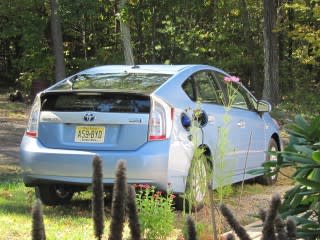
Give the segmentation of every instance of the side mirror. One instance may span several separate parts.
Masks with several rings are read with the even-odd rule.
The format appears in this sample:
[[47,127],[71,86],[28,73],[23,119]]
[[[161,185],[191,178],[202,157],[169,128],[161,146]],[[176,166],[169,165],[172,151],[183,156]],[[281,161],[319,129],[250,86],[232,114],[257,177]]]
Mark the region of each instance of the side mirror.
[[272,108],[271,104],[268,102],[264,100],[259,100],[257,104],[257,111],[260,112],[271,112]]

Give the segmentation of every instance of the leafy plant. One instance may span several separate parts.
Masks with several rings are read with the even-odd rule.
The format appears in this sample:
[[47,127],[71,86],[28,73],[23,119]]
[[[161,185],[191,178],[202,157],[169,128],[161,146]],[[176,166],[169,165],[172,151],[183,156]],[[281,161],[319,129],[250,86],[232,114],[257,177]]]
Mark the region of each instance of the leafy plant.
[[213,180],[217,191],[220,203],[222,203],[223,198],[228,195],[232,193],[232,185],[231,187],[233,172],[233,165],[236,165],[235,159],[228,158],[228,153],[234,151],[233,147],[230,142],[229,131],[229,125],[231,121],[231,117],[229,112],[234,105],[238,100],[238,90],[239,86],[240,78],[235,76],[227,76],[223,78],[224,82],[224,87],[227,94],[227,99],[222,94],[220,97],[224,105],[225,111],[223,118],[223,126],[218,129],[218,141],[214,158],[215,163],[214,168]]
[[170,234],[173,229],[174,219],[175,221],[175,215],[173,211],[173,200],[175,196],[169,192],[165,196],[161,191],[156,191],[154,186],[140,184],[138,187],[136,201],[138,212],[138,214],[141,226],[141,230],[145,238],[150,240],[155,239],[164,239]]
[[270,172],[276,169],[280,173],[283,168],[287,167],[291,167],[295,170],[290,177],[294,180],[296,184],[291,190],[287,191],[284,197],[284,201],[280,211],[284,217],[293,216],[298,225],[298,237],[306,239],[314,239],[319,236],[320,228],[320,127],[320,116],[316,116],[309,121],[306,121],[301,115],[297,115],[293,123],[287,126],[287,130],[290,135],[289,143],[284,152],[274,153],[281,156],[278,161],[271,161],[264,164],[265,169]]

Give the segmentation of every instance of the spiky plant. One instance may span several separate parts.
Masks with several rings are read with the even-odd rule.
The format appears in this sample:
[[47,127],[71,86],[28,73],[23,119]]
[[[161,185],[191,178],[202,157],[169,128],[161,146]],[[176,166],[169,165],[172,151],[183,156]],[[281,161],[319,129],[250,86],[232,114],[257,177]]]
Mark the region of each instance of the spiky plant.
[[124,163],[121,159],[118,164],[117,169],[115,183],[113,189],[113,194],[111,214],[111,222],[110,227],[109,240],[121,240],[122,238],[122,234],[124,225],[125,217],[125,204],[127,193],[126,172],[126,168]]
[[188,235],[187,240],[197,240],[196,230],[195,225],[193,218],[189,215],[187,218],[187,227]]
[[140,224],[139,220],[138,215],[135,198],[136,198],[136,194],[135,190],[133,186],[129,185],[128,188],[127,205],[127,209],[129,221],[129,225],[131,234],[131,239],[134,240],[140,240],[141,238]]
[[281,204],[281,200],[279,194],[274,194],[276,195],[273,195],[269,209],[266,215],[262,231],[262,240],[271,240],[276,239],[275,232],[275,219],[276,219],[278,215],[278,211]]
[[92,164],[93,168],[92,183],[92,188],[93,192],[92,199],[92,214],[94,226],[94,234],[96,238],[100,240],[102,238],[104,231],[104,196],[103,175],[103,170],[102,163],[101,159],[97,156],[96,155],[93,159]]
[[285,228],[285,223],[282,218],[278,217],[275,220],[274,224],[275,226],[275,230],[277,234],[277,239],[280,240],[286,240],[287,238],[287,234]]
[[278,212],[281,205],[281,201],[280,196],[279,194],[274,194],[272,198],[270,206],[268,211],[266,212],[262,210],[260,212],[260,217],[263,222],[262,238],[260,239],[265,240],[287,240],[291,240],[296,239],[296,225],[294,221],[292,219],[288,218],[286,222],[278,215]]
[[288,218],[287,220],[286,227],[287,232],[288,240],[295,240],[297,236],[296,224],[294,220],[292,218]]
[[42,206],[41,201],[38,199],[37,199],[34,204],[34,205],[32,209],[32,240],[45,240],[46,238],[44,223],[43,219]]
[[233,234],[229,234],[226,236],[226,240],[235,240],[235,236]]
[[[224,216],[231,227],[235,232],[241,240],[250,240],[250,238],[248,234],[245,229],[244,229],[233,215],[229,209],[223,204],[220,205],[220,210],[223,216]],[[232,236],[226,236],[230,238]],[[227,235],[231,235],[233,234],[229,234]]]
[[[259,216],[263,222],[262,236],[261,240],[292,240],[296,239],[296,226],[293,220],[289,218],[285,223],[278,214],[278,211],[281,204],[280,196],[276,193],[272,198],[270,206],[267,212],[263,210],[260,210]],[[220,207],[221,212],[227,220],[229,224],[241,240],[249,240],[250,238],[246,231],[239,223],[234,217],[231,212],[223,203]],[[226,239],[232,239],[228,237],[233,237],[233,234],[228,234]]]

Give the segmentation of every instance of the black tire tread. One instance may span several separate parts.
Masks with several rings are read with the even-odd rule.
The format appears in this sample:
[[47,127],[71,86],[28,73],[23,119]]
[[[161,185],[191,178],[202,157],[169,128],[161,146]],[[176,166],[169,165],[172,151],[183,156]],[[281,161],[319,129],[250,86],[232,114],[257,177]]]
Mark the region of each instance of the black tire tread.
[[[263,175],[261,177],[260,175],[257,179],[259,183],[266,186],[270,186],[275,184],[277,180],[277,175],[276,178],[272,179],[271,176]],[[275,139],[273,138],[271,138],[269,142],[268,148],[268,152],[272,147],[276,147],[277,150],[279,150],[278,145]],[[269,161],[269,156],[267,153],[266,160],[264,161]]]
[[36,188],[37,194],[44,205],[51,206],[62,205],[67,203],[71,200],[73,196],[73,192],[70,192],[65,198],[61,198],[61,197],[57,195],[56,188],[54,185],[41,185]]

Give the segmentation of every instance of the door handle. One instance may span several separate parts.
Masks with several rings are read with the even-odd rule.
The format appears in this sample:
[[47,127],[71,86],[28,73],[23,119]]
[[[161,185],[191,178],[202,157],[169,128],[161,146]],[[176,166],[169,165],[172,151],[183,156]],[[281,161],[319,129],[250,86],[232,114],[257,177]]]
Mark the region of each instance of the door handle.
[[237,126],[241,128],[245,128],[245,124],[246,126],[245,121],[241,120],[240,120],[237,124]]

